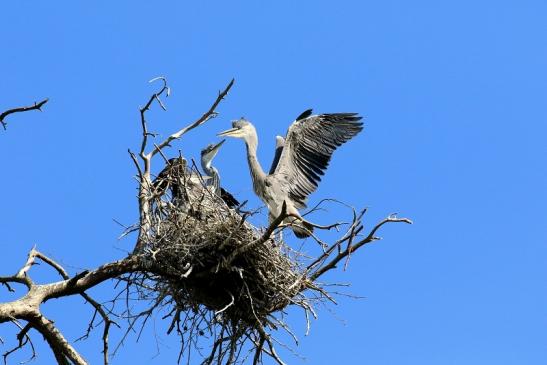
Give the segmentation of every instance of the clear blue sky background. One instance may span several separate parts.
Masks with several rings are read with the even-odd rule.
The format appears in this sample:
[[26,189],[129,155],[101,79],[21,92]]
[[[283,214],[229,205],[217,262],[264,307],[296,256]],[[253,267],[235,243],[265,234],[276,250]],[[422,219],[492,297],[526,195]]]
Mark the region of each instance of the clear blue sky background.
[[[368,226],[392,212],[413,218],[415,225],[387,226],[381,233],[384,239],[355,254],[348,270],[328,276],[329,281],[353,283],[347,291],[366,299],[339,298],[339,305],[321,309],[308,337],[302,337],[305,326],[300,312],[291,313],[290,321],[302,340],[297,350],[308,362],[282,351],[289,364],[541,364],[547,361],[547,205],[547,3],[543,1],[361,1],[191,2],[185,1],[1,2],[0,110],[50,97],[43,113],[10,116],[8,131],[0,131],[0,152],[2,163],[0,226],[1,274],[15,272],[33,243],[75,272],[118,258],[132,248],[132,239],[116,241],[121,231],[112,218],[128,224],[137,219],[135,172],[126,150],[139,144],[138,108],[155,88],[146,81],[164,74],[173,89],[167,112],[151,111],[152,129],[165,135],[197,118],[233,76],[237,85],[219,109],[221,116],[177,143],[170,153],[196,157],[200,148],[216,139],[215,133],[230,126],[228,121],[244,115],[256,124],[261,138],[259,157],[266,167],[271,162],[275,134],[283,134],[291,121],[303,110],[312,107],[318,112],[359,112],[366,117],[366,130],[338,152],[313,201],[332,196],[354,205],[370,207]],[[136,346],[133,337],[114,359],[113,364],[175,363],[178,341],[165,335],[166,322],[153,323],[160,337],[159,357],[151,330]],[[230,140],[216,159],[225,187],[258,207],[259,203],[253,196],[241,141]],[[44,308],[71,340],[82,335],[91,311],[76,298],[47,304]],[[92,363],[99,363],[100,329],[90,340],[76,344]],[[39,344],[39,365],[53,362],[48,349]],[[344,211],[333,208],[330,215],[316,218],[325,222],[343,217]],[[36,268],[43,281],[56,278],[47,270]],[[107,299],[110,288],[106,285],[92,292]],[[0,337],[12,340],[12,331],[2,325]],[[3,289],[0,293],[2,300],[10,298]]]

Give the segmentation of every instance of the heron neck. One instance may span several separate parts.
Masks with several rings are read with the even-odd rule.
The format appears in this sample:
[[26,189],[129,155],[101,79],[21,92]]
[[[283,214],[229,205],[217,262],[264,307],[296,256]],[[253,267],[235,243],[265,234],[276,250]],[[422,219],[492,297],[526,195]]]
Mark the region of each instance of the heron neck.
[[252,137],[245,140],[246,144],[248,161],[251,174],[252,175],[253,185],[256,192],[256,187],[263,181],[266,176],[257,158],[257,146],[258,142],[256,136],[252,136]]
[[205,173],[210,179],[207,179],[205,183],[206,186],[213,186],[214,191],[218,196],[220,193],[220,178],[217,169],[211,165],[211,161],[206,162],[202,160],[202,167]]
[[208,171],[208,175],[211,177],[211,181],[209,182],[210,186],[212,186],[215,193],[220,196],[220,177],[216,168],[212,167],[211,168],[209,173]]
[[208,176],[212,176],[213,170],[212,165],[211,167],[211,162],[209,161],[206,162],[206,161],[202,159],[201,162],[202,168],[204,171]]

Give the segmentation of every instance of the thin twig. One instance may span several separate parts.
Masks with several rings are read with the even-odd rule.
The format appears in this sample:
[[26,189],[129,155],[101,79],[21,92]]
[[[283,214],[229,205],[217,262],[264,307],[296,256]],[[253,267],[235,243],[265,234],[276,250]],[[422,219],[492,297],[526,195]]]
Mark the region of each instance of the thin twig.
[[364,245],[378,239],[375,234],[380,227],[387,223],[394,223],[401,222],[409,224],[413,224],[411,220],[407,218],[397,218],[392,215],[390,215],[375,226],[371,231],[368,236],[355,244],[347,248],[336,256],[329,262],[321,267],[308,277],[310,280],[314,281],[326,272],[336,267],[337,263],[344,258]]
[[36,353],[34,345],[28,333],[28,332],[32,327],[30,323],[27,323],[24,327],[16,320],[11,320],[11,322],[17,326],[20,330],[16,337],[17,337],[18,343],[15,347],[10,350],[6,351],[3,355],[4,364],[7,365],[7,359],[11,354],[24,347],[28,343],[31,348],[32,354],[30,358],[20,363],[23,364],[30,362],[36,358]]
[[230,254],[224,262],[224,266],[227,267],[231,264],[236,257],[245,252],[253,247],[261,244],[267,241],[278,227],[281,222],[287,217],[287,209],[286,204],[287,203],[283,202],[281,212],[278,217],[273,220],[268,227],[262,236],[258,239],[245,245],[241,246]]

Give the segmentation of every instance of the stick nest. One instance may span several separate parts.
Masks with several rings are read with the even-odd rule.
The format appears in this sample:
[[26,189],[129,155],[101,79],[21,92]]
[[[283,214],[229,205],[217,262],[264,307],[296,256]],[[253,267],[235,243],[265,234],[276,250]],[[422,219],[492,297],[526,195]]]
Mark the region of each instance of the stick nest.
[[214,312],[216,318],[220,314],[232,324],[254,327],[268,322],[267,317],[272,313],[288,306],[303,289],[306,283],[300,267],[283,241],[265,236],[265,230],[258,229],[245,220],[250,214],[232,209],[207,186],[207,181],[193,169],[187,168],[185,160],[180,158],[169,161],[170,165],[155,179],[153,192],[157,195],[156,203],[151,207],[153,220],[150,232],[150,239],[144,251],[147,264],[156,267],[166,274],[153,277],[153,288],[160,295],[168,294],[178,311],[196,310],[200,305]]

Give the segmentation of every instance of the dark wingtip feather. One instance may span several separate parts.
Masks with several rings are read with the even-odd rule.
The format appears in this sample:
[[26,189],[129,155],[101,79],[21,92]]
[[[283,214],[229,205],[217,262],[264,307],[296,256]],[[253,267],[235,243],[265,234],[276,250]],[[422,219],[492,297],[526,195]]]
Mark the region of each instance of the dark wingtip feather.
[[304,222],[299,223],[297,224],[293,224],[291,227],[293,231],[293,232],[297,238],[302,239],[309,237],[310,237],[313,232],[313,228],[315,228],[309,223],[304,221]]
[[308,117],[312,114],[313,110],[314,109],[307,109],[296,118],[296,122],[297,121],[304,119]]
[[230,193],[223,188],[221,186],[221,198],[226,204],[229,208],[234,208],[240,205],[239,201]]

